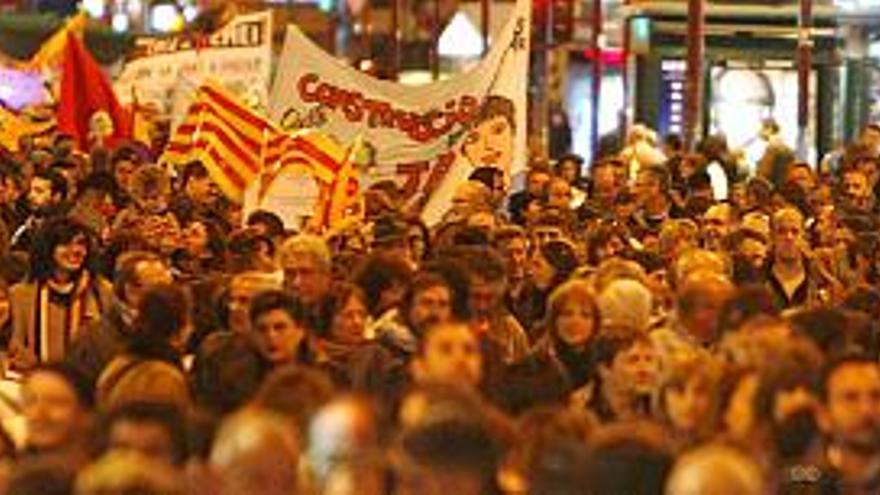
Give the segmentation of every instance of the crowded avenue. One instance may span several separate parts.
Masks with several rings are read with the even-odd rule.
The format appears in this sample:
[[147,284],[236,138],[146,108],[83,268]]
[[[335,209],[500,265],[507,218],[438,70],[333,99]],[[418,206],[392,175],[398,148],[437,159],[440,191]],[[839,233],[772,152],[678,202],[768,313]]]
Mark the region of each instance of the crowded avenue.
[[879,495],[880,474],[880,2],[871,0],[250,0],[0,0],[0,495]]

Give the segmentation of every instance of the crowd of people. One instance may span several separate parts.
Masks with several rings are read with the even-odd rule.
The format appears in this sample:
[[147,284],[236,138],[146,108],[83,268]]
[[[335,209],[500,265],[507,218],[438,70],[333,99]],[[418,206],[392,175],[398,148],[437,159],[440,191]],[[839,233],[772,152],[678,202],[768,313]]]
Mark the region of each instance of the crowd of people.
[[280,217],[265,210],[247,215],[220,195],[206,167],[197,160],[171,171],[145,146],[129,142],[78,153],[67,135],[22,140],[20,151],[0,153],[0,335],[5,353],[0,396],[0,492],[12,495],[97,494],[401,494],[668,495],[880,494],[880,235],[876,232],[880,211],[880,127],[871,126],[829,166],[814,167],[774,144],[754,168],[738,164],[717,135],[687,152],[676,135],[659,142],[651,131],[638,126],[622,144],[588,165],[575,155],[530,160],[522,190],[511,190],[503,171],[479,167],[458,188],[441,224],[429,227],[409,212],[401,187],[388,181],[371,184],[364,194],[363,218],[324,232],[288,230]]

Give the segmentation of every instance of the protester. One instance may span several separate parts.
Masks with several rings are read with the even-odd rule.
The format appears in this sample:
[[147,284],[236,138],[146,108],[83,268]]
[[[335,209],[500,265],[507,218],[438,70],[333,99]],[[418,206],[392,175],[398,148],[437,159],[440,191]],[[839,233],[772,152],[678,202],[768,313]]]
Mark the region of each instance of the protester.
[[72,341],[92,323],[96,323],[111,306],[111,286],[90,267],[94,249],[90,234],[80,225],[64,218],[58,218],[43,225],[35,239],[30,261],[30,271],[27,281],[10,288],[10,301],[13,312],[12,319],[13,333],[10,349],[14,366],[26,369],[37,363],[63,359]]
[[[164,116],[180,124],[172,145],[115,135],[128,124],[101,111],[83,117],[91,135],[55,130],[18,137],[15,150],[0,149],[0,441],[0,493],[131,493],[237,495],[266,494],[636,494],[705,495],[880,494],[880,239],[875,231],[880,222],[880,127],[868,126],[852,146],[840,146],[826,170],[797,159],[778,122],[763,123],[764,158],[752,164],[720,134],[688,144],[682,135],[661,136],[643,124],[629,127],[621,150],[606,138],[593,162],[559,152],[550,163],[538,149],[523,157],[514,143],[520,109],[494,93],[485,102],[451,101],[426,127],[395,109],[387,123],[371,114],[362,146],[305,165],[310,132],[295,133],[297,159],[276,159],[276,128],[240,119],[242,133],[222,142],[229,153],[184,153],[183,134],[207,143],[234,131],[211,116],[196,125],[195,114]],[[377,124],[417,135],[448,125],[462,156],[421,163],[405,149],[384,150],[370,135]],[[275,174],[302,173],[308,168],[318,182],[290,189],[282,199],[266,196]],[[324,102],[320,112],[296,120],[322,120],[335,108],[353,119],[357,108]],[[245,157],[267,162],[245,170]],[[243,116],[234,104],[222,112]]]

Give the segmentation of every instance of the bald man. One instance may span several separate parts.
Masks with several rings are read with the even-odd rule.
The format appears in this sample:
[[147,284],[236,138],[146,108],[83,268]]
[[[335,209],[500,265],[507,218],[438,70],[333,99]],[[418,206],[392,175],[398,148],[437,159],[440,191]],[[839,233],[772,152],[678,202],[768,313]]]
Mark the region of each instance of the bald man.
[[692,451],[680,457],[668,479],[665,491],[666,495],[765,495],[768,491],[759,466],[747,456],[732,448],[719,445],[709,445]]
[[300,493],[299,467],[300,461],[300,449],[295,429],[282,419],[266,412],[253,410],[239,414],[225,421],[218,433],[211,452],[210,461],[212,466],[220,476],[223,495],[286,495]]

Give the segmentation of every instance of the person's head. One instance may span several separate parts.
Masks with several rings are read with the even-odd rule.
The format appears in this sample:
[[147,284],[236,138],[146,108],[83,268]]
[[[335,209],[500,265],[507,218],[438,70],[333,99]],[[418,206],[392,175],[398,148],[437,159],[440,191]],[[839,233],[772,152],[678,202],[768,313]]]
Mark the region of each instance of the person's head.
[[170,346],[178,351],[182,351],[186,340],[190,322],[189,295],[182,286],[169,283],[159,283],[145,290],[140,297],[133,326],[135,331],[131,339],[130,350],[136,353],[142,349],[150,349],[157,344]]
[[683,153],[685,151],[684,140],[680,134],[676,134],[670,133],[663,137],[663,150],[665,155],[672,156]]
[[318,411],[332,400],[339,393],[329,376],[322,370],[298,364],[287,364],[269,371],[250,404],[253,408],[277,414],[287,419],[296,426],[298,431],[304,433],[308,431],[310,421]]
[[226,493],[241,494],[287,495],[300,492],[300,444],[296,430],[282,417],[259,410],[247,410],[225,420],[218,432],[210,454],[210,463],[220,476]]
[[621,256],[626,249],[626,231],[617,224],[606,223],[597,225],[588,232],[587,261],[590,266],[598,266],[602,261]]
[[503,454],[503,445],[501,437],[489,420],[484,417],[488,415],[478,407],[468,415],[462,414],[461,406],[449,404],[444,410],[437,409],[422,422],[404,430],[397,446],[395,472],[398,492],[402,495],[441,495],[445,493],[454,493],[458,495],[494,495],[499,493],[496,478]]
[[868,124],[862,131],[859,137],[859,143],[861,144],[876,156],[880,151],[880,125],[874,124]]
[[767,493],[768,487],[764,479],[761,467],[747,455],[731,447],[720,445],[707,445],[686,453],[678,459],[667,481],[665,494],[670,495],[691,495],[695,494],[718,495],[762,495]]
[[180,465],[187,460],[188,455],[186,419],[181,411],[169,404],[146,402],[130,402],[108,412],[98,423],[103,452],[133,452],[174,465]]
[[698,437],[712,435],[717,425],[718,389],[721,378],[721,366],[711,358],[704,354],[694,352],[664,360],[658,396],[660,413],[671,428],[679,432]]
[[625,278],[619,278],[608,283],[600,289],[598,285],[597,305],[601,314],[602,328],[602,333],[629,335],[647,330],[649,324],[654,302],[654,295],[644,282],[635,279]]
[[131,194],[137,206],[143,211],[149,214],[164,214],[168,208],[171,192],[171,182],[169,176],[163,168],[157,165],[149,165],[139,168],[132,178],[131,189]]
[[36,234],[31,252],[30,276],[32,280],[46,281],[50,278],[61,276],[69,278],[75,278],[84,270],[88,268],[89,257],[92,253],[92,246],[90,234],[85,227],[72,220],[65,218],[57,218],[43,224]]
[[509,226],[501,229],[496,233],[495,240],[495,245],[505,258],[507,278],[512,282],[520,282],[525,278],[526,272],[526,266],[528,258],[528,238],[525,231],[521,228],[517,226]]
[[717,251],[722,250],[724,241],[733,230],[735,221],[733,208],[730,204],[722,203],[710,207],[703,216],[702,221],[702,234],[703,244],[706,249]]
[[356,271],[352,280],[363,292],[366,296],[366,302],[371,316],[377,318],[387,311],[395,307],[401,302],[413,274],[411,269],[405,261],[384,253],[378,253],[368,257]]
[[455,296],[453,288],[447,279],[437,274],[428,272],[423,272],[416,275],[405,296],[402,306],[403,313],[412,330],[418,334],[425,332],[431,326],[451,321],[453,314],[453,300]]
[[526,190],[528,194],[534,197],[543,197],[547,185],[550,181],[552,177],[551,171],[545,166],[538,165],[530,167],[526,177]]
[[23,383],[22,390],[22,412],[27,428],[26,444],[28,448],[41,452],[53,452],[69,447],[82,440],[88,425],[89,410],[92,404],[92,398],[88,381],[77,369],[65,364],[51,363],[39,367],[28,374]]
[[259,233],[257,229],[251,228],[245,228],[232,232],[229,236],[226,243],[226,258],[228,270],[233,273],[252,270],[268,273],[275,272],[278,268],[275,259],[275,243],[273,239]]
[[449,214],[456,220],[462,220],[477,212],[487,211],[491,211],[492,197],[491,191],[481,182],[469,180],[461,183],[457,186],[451,199],[451,203]]
[[765,236],[751,229],[740,229],[737,233],[736,243],[732,254],[745,262],[755,271],[760,270],[764,265],[767,259],[769,249],[767,239]]
[[279,239],[283,237],[285,232],[285,227],[282,219],[275,213],[265,210],[258,210],[251,213],[248,217],[246,222],[248,227],[256,229],[258,233],[273,239]]
[[193,361],[190,375],[194,397],[201,408],[206,411],[219,416],[228,414],[239,408],[251,399],[263,380],[265,368],[262,358],[256,349],[249,335],[229,332],[216,332],[205,338],[199,346]]
[[852,167],[862,170],[866,177],[868,178],[869,184],[872,189],[877,183],[880,176],[880,158],[876,155],[868,155],[864,154],[857,157],[851,161]]
[[810,192],[816,187],[817,181],[814,172],[808,163],[804,162],[796,162],[789,167],[786,178],[787,183],[796,185],[806,192]]
[[181,188],[187,196],[197,204],[202,205],[206,205],[211,203],[216,199],[218,190],[209,173],[204,164],[198,161],[194,161],[187,164],[182,168],[180,180]]
[[599,330],[601,323],[601,319],[595,295],[592,288],[588,282],[581,280],[574,280],[564,283],[555,289],[549,298],[547,316],[548,327],[552,337],[567,346],[582,350],[594,339]]
[[74,487],[79,469],[75,462],[62,456],[52,455],[47,456],[39,455],[24,459],[15,465],[10,473],[4,473],[4,489],[6,494],[11,495],[69,495],[74,492]]
[[38,169],[31,178],[28,188],[27,197],[28,203],[32,211],[40,213],[47,212],[59,205],[66,198],[68,191],[68,184],[65,178],[61,174],[56,171],[49,169],[42,170]]
[[419,351],[412,364],[414,377],[418,383],[440,382],[464,384],[475,387],[479,385],[483,376],[483,359],[478,339],[470,327],[464,322],[449,321],[430,326],[420,339]]
[[668,172],[665,167],[659,166],[649,166],[639,170],[633,187],[633,191],[639,204],[643,205],[650,200],[664,197],[668,194],[670,178]]
[[727,276],[730,271],[727,259],[718,253],[701,249],[692,249],[684,252],[676,259],[672,266],[671,281],[672,287],[676,289],[681,285],[688,276],[698,271],[708,271]]
[[577,268],[578,264],[576,253],[569,243],[562,241],[551,241],[541,245],[538,249],[534,250],[528,266],[528,273],[531,280],[540,290],[549,291],[568,279],[572,272]]
[[198,219],[191,219],[183,225],[182,234],[182,248],[190,255],[197,258],[212,257],[218,264],[223,261],[226,240],[225,234],[217,224],[208,220]]
[[284,272],[284,280],[285,288],[290,291],[306,305],[317,304],[325,295],[330,283],[332,265],[331,254],[325,242],[320,237],[302,234],[291,238],[284,242],[279,250],[280,263]]
[[564,211],[569,209],[572,196],[572,186],[568,181],[561,177],[555,177],[548,182],[547,186],[546,199],[548,207],[558,208]]
[[710,271],[698,271],[687,277],[678,289],[678,314],[684,327],[691,337],[702,343],[713,342],[718,336],[717,327],[720,314],[725,304],[733,294],[734,286],[727,277]]
[[251,302],[250,311],[251,327],[257,348],[265,360],[274,366],[296,362],[307,338],[310,327],[305,307],[296,299],[280,291],[268,291],[257,295]]
[[842,182],[841,186],[843,194],[851,201],[859,203],[864,201],[871,196],[872,192],[869,184],[868,179],[863,170],[854,167],[846,170],[842,173]]
[[594,195],[605,197],[612,197],[616,195],[621,185],[620,172],[624,167],[621,162],[614,160],[604,160],[595,162],[591,170],[592,187]]
[[270,275],[260,272],[251,271],[235,275],[228,282],[226,302],[227,306],[226,317],[229,330],[246,336],[251,329],[249,311],[251,302],[255,296],[264,291],[281,289],[277,280]]
[[407,240],[413,260],[418,264],[425,260],[431,254],[432,246],[432,240],[431,233],[426,224],[418,218],[413,218],[408,220],[407,233]]
[[187,492],[184,477],[178,469],[163,460],[136,452],[111,452],[99,458],[78,473],[74,490],[77,495],[135,494],[143,495],[183,495]]
[[516,109],[512,101],[502,96],[490,95],[484,101],[462,144],[462,153],[470,162],[474,166],[494,166],[503,170],[509,170],[513,159]]
[[415,264],[416,260],[411,248],[408,238],[408,230],[409,226],[406,221],[395,215],[387,215],[375,219],[372,226],[370,246],[373,253],[380,253],[390,258],[397,259],[410,266]]
[[609,372],[615,388],[628,389],[632,394],[647,396],[653,395],[656,391],[659,383],[661,369],[660,354],[654,342],[646,334],[635,334],[637,336],[620,339],[610,362]]
[[598,495],[644,495],[662,493],[662,486],[672,466],[673,456],[664,438],[662,430],[650,423],[635,422],[611,424],[600,429],[594,434],[589,443],[591,453],[587,468],[589,483],[587,493]]
[[384,478],[386,464],[374,454],[378,439],[377,416],[374,405],[364,398],[357,396],[342,396],[335,399],[322,407],[314,416],[308,427],[308,462],[320,486],[327,487],[336,486],[337,480],[351,483],[347,486],[358,486],[358,492],[367,495],[379,495],[386,492],[383,488],[387,482]]
[[805,231],[803,214],[794,208],[788,207],[779,210],[772,216],[772,240],[774,252],[776,259],[790,261],[798,259],[802,256],[802,245]]
[[848,355],[835,360],[828,364],[822,374],[820,385],[821,412],[820,417],[820,425],[835,445],[862,454],[880,453],[880,369],[876,360],[866,356]]
[[141,164],[141,159],[137,152],[134,148],[124,146],[115,150],[111,158],[111,170],[118,186],[125,191],[130,192],[133,178],[137,169]]
[[560,158],[555,167],[556,176],[562,178],[573,186],[577,186],[581,179],[581,168],[584,162],[584,161],[579,155],[569,154]]
[[165,261],[159,256],[153,253],[144,251],[133,251],[124,253],[117,258],[114,283],[114,290],[118,300],[124,303],[128,308],[133,309],[138,307],[146,291],[158,285],[173,283],[173,277],[170,269]]
[[529,232],[531,239],[531,244],[533,248],[539,248],[545,244],[552,241],[560,241],[566,238],[566,231],[568,226],[565,217],[556,209],[543,211],[532,219],[529,223]]
[[323,337],[332,342],[346,345],[357,346],[363,344],[367,338],[365,334],[367,321],[370,315],[368,308],[368,296],[360,287],[350,284],[340,284],[335,287],[328,303],[328,313],[333,315],[328,328]]
[[671,219],[664,222],[661,227],[658,237],[658,254],[665,260],[671,263],[682,253],[686,251],[697,247],[699,240],[699,228],[695,222],[689,219]]
[[492,166],[482,166],[477,168],[469,175],[468,180],[480,182],[491,192],[492,200],[492,205],[496,207],[500,206],[504,201],[507,187],[506,187],[504,171],[499,168]]
[[460,250],[461,258],[467,266],[470,277],[469,298],[470,310],[475,317],[482,318],[490,318],[497,313],[503,306],[503,299],[506,291],[507,281],[504,259],[498,252],[490,248],[467,247]]

